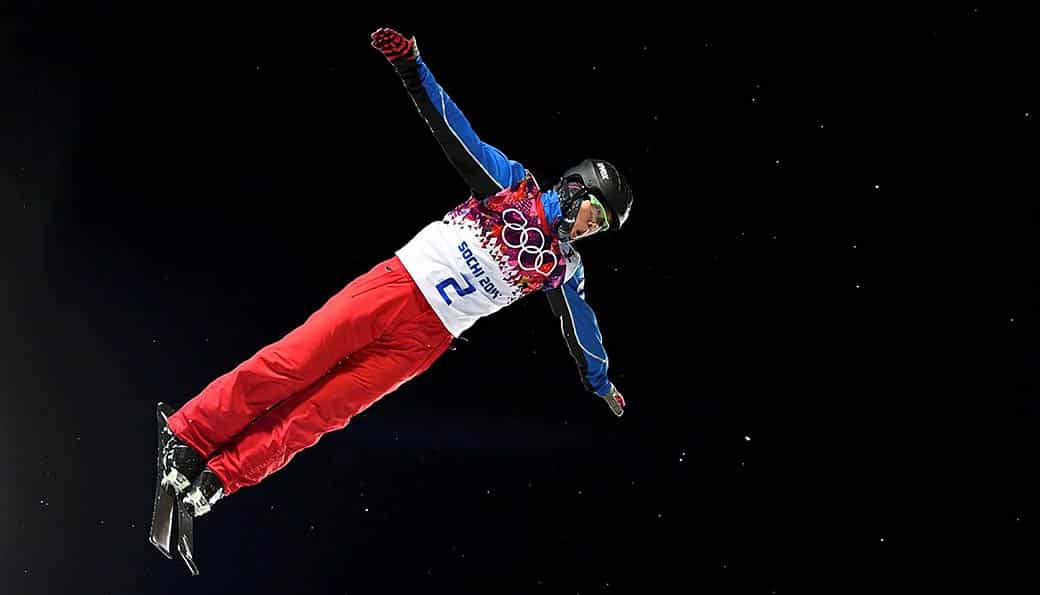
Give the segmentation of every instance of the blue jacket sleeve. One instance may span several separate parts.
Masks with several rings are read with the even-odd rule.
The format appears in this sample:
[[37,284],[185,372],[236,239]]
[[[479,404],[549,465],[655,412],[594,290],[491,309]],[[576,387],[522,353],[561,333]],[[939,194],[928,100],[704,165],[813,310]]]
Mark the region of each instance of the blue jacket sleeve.
[[519,163],[509,159],[497,148],[481,140],[463,114],[437,81],[420,55],[413,61],[400,61],[395,67],[416,106],[450,161],[463,178],[477,198],[484,198],[517,184],[525,177],[525,168]]
[[612,385],[608,378],[608,359],[595,314],[585,299],[584,284],[584,269],[578,260],[575,271],[564,284],[557,288],[546,291],[553,313],[561,320],[561,329],[572,357],[578,366],[582,381],[585,388],[601,397],[608,396]]

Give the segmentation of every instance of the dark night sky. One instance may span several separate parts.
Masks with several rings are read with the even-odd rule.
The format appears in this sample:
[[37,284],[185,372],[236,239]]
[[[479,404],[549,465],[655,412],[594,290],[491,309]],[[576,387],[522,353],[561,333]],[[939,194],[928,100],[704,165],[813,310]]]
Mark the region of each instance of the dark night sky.
[[[869,7],[840,13],[799,10],[669,13],[643,8],[551,12],[513,8],[462,23],[456,8],[368,15],[343,5],[211,11],[170,4],[6,10],[0,17],[0,394],[0,585],[10,594],[283,593],[674,593],[939,592],[953,586],[989,593],[1037,593],[1040,514],[1036,481],[1040,411],[1040,212],[1036,200],[1036,16],[965,4],[912,12]],[[611,375],[630,405],[619,421],[584,391],[544,297],[532,296],[471,328],[464,345],[267,479],[224,500],[196,524],[197,579],[146,542],[154,478],[154,404],[160,399],[180,406],[216,377],[299,324],[333,293],[467,197],[466,191],[388,65],[368,44],[368,33],[383,25],[416,35],[428,65],[483,137],[551,185],[562,170],[589,155],[611,160],[629,175],[638,198],[624,232],[582,242],[588,289],[611,359]]]

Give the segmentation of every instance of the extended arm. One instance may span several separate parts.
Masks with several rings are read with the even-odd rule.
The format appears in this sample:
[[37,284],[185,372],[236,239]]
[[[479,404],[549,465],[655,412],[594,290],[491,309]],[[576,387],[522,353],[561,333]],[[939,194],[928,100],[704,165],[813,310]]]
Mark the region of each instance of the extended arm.
[[436,80],[420,56],[414,38],[409,39],[390,29],[381,29],[372,34],[372,45],[383,53],[394,67],[423,117],[451,163],[469,186],[475,197],[483,198],[519,183],[525,177],[525,168],[519,163],[509,159],[498,149],[480,139],[466,118]]
[[579,264],[575,273],[560,287],[545,291],[554,315],[560,319],[562,332],[571,355],[578,367],[582,382],[586,389],[605,399],[614,414],[620,417],[623,413],[624,399],[608,378],[608,359],[595,315],[584,296],[584,268]]

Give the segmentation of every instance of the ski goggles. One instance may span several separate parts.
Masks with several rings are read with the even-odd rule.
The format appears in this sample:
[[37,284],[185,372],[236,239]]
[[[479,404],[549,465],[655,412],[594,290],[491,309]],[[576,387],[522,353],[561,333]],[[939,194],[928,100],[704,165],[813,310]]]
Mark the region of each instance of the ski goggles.
[[586,187],[578,175],[561,180],[557,187],[563,212],[557,227],[557,234],[562,238],[569,238],[574,224],[577,219],[581,206],[588,200],[592,210],[594,218],[592,223],[580,237],[587,237],[610,228],[610,212],[593,190]]
[[591,193],[587,193],[586,197],[589,199],[593,208],[596,220],[597,231],[607,231],[609,228],[609,220],[608,211],[595,195]]

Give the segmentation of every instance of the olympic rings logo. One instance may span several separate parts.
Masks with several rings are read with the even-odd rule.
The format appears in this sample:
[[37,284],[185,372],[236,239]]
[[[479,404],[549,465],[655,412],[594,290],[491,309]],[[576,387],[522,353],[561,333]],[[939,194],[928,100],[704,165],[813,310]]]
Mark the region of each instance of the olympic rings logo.
[[[545,249],[545,237],[542,231],[536,227],[527,227],[528,221],[522,212],[514,208],[510,208],[502,211],[502,220],[506,223],[501,235],[502,240],[508,247],[521,250],[517,256],[519,268],[529,271],[536,271],[546,276],[550,275],[558,265],[557,256],[551,251]],[[552,259],[552,265],[548,271],[542,271],[543,267],[546,263],[546,255]]]

